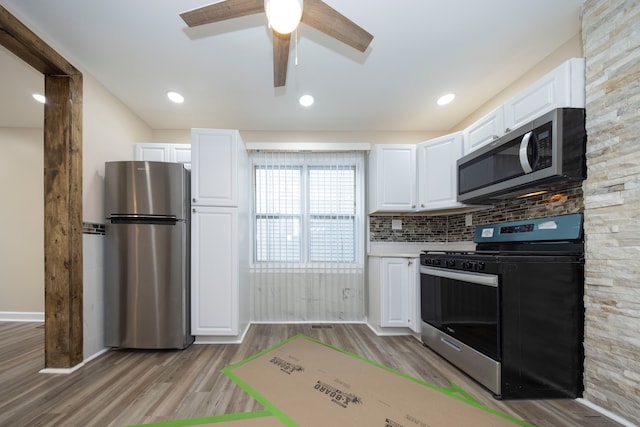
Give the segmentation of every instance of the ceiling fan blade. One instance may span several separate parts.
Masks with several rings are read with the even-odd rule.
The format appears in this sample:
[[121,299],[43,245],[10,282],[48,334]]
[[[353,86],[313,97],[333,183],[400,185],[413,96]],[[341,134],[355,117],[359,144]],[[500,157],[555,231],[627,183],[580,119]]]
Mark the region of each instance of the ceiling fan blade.
[[274,87],[280,87],[285,85],[286,81],[287,70],[290,46],[291,34],[284,35],[272,30],[273,38],[273,56],[274,78]]
[[304,7],[301,21],[310,26],[352,47],[362,52],[366,50],[373,38],[371,34],[325,3],[320,0],[304,0]]
[[225,20],[264,12],[264,0],[226,0],[181,13],[180,15],[188,26],[192,27]]

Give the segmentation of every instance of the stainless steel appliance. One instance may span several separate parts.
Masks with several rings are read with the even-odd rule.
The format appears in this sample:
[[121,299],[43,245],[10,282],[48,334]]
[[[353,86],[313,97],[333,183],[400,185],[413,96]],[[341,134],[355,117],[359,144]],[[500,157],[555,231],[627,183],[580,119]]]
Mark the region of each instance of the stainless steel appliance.
[[174,163],[138,161],[124,161],[105,163],[105,335],[106,345],[112,347],[140,349],[180,349],[188,347],[193,341],[190,331],[190,214],[190,175],[182,164]]
[[563,108],[554,110],[523,126],[510,132],[493,142],[457,160],[458,174],[458,202],[482,204],[518,194],[540,190],[553,183],[581,180],[586,179],[586,169],[585,152],[586,146],[585,109]]
[[584,268],[581,213],[545,218],[477,226],[475,232],[476,251],[467,252],[426,252],[420,255],[422,342],[492,391],[497,398],[539,398],[578,397],[582,395],[584,306],[583,302]]

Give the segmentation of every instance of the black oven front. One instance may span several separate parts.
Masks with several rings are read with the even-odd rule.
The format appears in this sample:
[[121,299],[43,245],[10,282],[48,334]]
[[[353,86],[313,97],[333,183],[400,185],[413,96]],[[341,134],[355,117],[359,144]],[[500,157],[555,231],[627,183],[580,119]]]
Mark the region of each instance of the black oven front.
[[497,265],[493,259],[485,257],[480,258],[465,254],[439,253],[422,253],[420,269],[420,288],[422,329],[422,339],[424,343],[475,378],[497,395],[501,394],[500,378],[501,366],[500,278],[497,272]]
[[497,398],[531,398],[580,397],[582,393],[584,318],[584,263],[581,225],[583,216],[576,214],[476,227],[476,252],[424,252],[420,261],[421,335],[423,343],[493,392]]
[[492,274],[450,270],[434,267],[421,266],[421,313],[422,321],[432,326],[497,361],[500,361],[500,335],[499,276]]

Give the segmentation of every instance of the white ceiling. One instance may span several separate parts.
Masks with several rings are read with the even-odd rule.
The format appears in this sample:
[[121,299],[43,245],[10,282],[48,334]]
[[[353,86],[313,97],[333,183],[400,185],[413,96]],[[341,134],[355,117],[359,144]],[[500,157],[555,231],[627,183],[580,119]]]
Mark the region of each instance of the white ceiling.
[[[580,31],[581,0],[323,0],[375,36],[367,52],[363,54],[303,24],[298,29],[297,59],[293,40],[285,88],[273,88],[271,35],[264,13],[188,29],[178,13],[215,2],[211,0],[2,0],[2,5],[81,70],[92,75],[154,129],[186,129],[194,127],[212,127],[259,131],[438,131],[450,129]],[[43,92],[42,76],[0,48],[0,126],[39,127],[42,123],[42,107],[29,97],[32,92]],[[436,98],[447,92],[455,92],[458,98],[447,107],[437,107]],[[173,104],[164,97],[167,90],[177,90],[187,98],[182,105]],[[297,99],[308,92],[317,100],[312,107],[302,108]]]

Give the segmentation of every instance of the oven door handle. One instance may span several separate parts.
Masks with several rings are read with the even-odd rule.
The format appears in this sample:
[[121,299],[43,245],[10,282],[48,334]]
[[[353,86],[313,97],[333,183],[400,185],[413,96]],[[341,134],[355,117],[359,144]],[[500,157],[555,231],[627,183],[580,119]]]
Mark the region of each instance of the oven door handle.
[[499,277],[495,275],[472,273],[428,267],[420,266],[420,273],[433,276],[446,278],[464,282],[472,283],[487,286],[498,287]]

